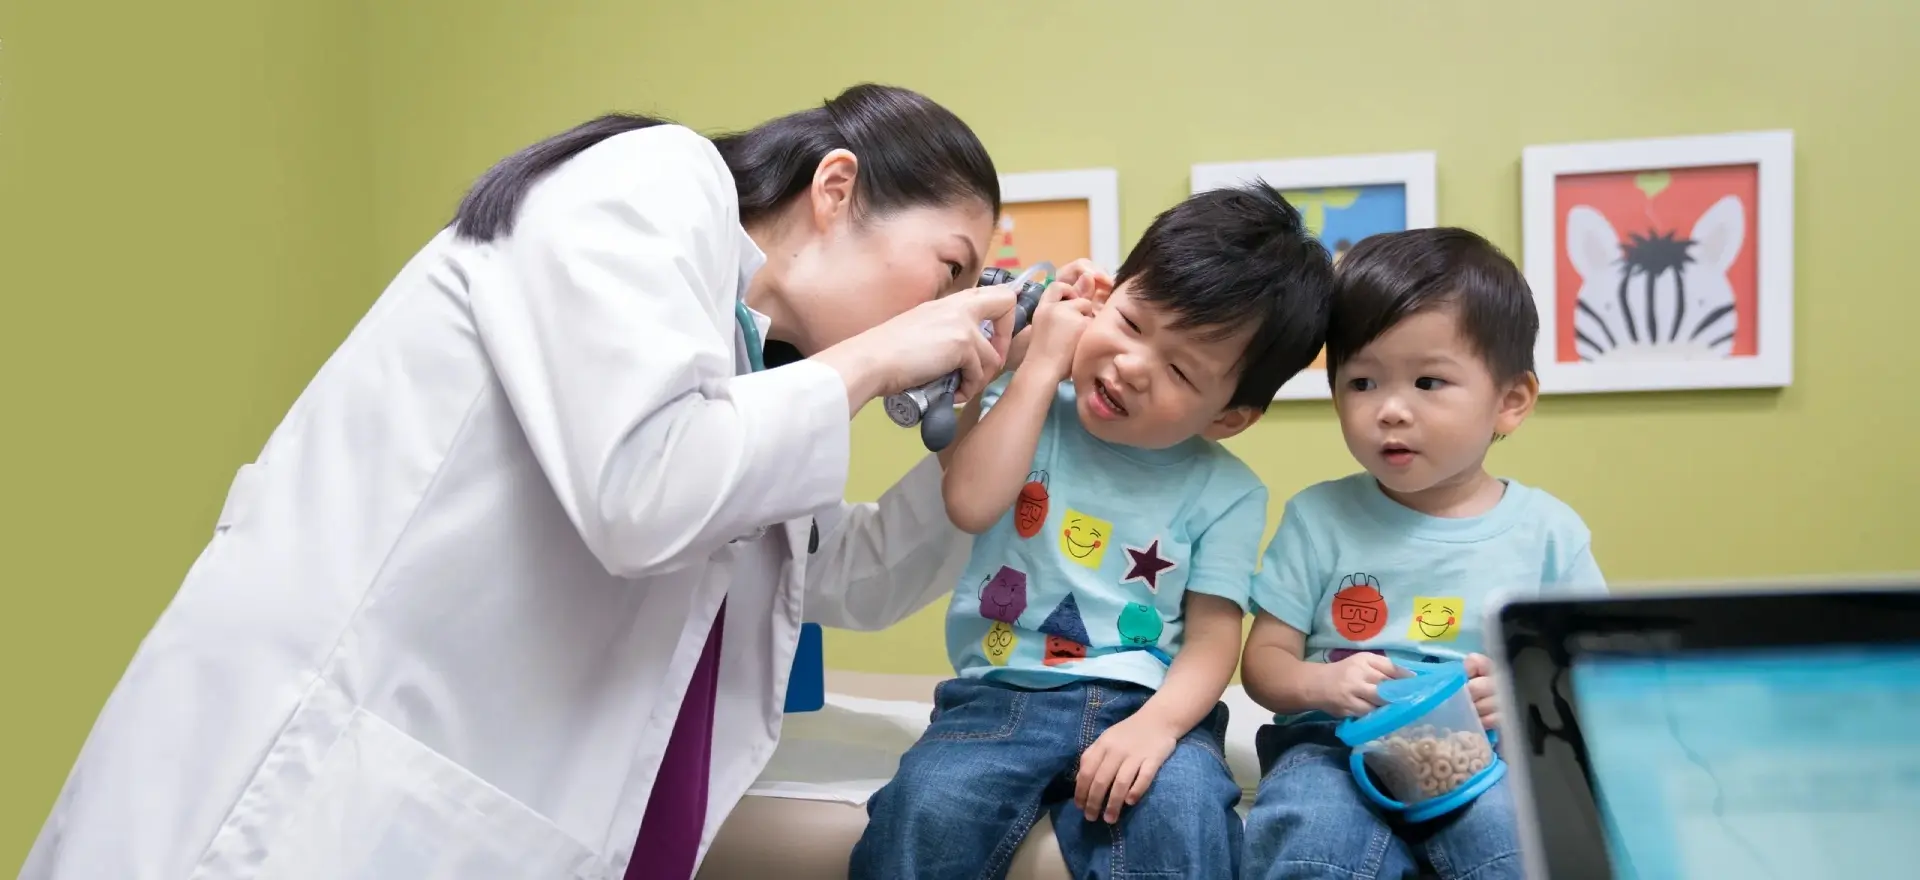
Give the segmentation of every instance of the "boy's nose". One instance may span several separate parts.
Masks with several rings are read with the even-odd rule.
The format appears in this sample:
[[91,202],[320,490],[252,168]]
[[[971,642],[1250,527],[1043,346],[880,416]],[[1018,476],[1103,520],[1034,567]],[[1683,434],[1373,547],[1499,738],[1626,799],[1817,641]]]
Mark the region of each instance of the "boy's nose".
[[1142,358],[1126,353],[1122,353],[1115,356],[1115,367],[1120,381],[1131,390],[1139,391],[1144,389],[1148,373],[1146,363]]
[[1389,426],[1400,426],[1409,423],[1411,418],[1411,412],[1398,397],[1390,397],[1381,404],[1378,416],[1381,424]]

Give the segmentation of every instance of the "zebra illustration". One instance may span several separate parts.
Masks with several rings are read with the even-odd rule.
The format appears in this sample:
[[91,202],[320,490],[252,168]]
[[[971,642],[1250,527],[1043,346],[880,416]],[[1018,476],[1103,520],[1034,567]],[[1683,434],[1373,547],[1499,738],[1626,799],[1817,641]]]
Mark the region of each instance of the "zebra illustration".
[[1568,212],[1566,252],[1583,283],[1576,298],[1574,321],[1576,351],[1582,361],[1719,359],[1729,357],[1740,318],[1727,272],[1740,253],[1745,237],[1745,207],[1737,196],[1722,197],[1700,216],[1687,238],[1679,238],[1677,231],[1633,233],[1624,244],[1610,222],[1593,207],[1578,204]]

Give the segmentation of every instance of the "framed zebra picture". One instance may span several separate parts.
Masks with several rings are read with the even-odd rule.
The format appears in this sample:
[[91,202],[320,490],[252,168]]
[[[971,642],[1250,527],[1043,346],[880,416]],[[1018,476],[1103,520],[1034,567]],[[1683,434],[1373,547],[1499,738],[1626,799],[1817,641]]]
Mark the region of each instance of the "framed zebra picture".
[[[1308,229],[1322,241],[1337,262],[1352,245],[1372,234],[1435,226],[1436,220],[1436,155],[1431,152],[1402,153],[1197,164],[1191,168],[1191,192],[1196,193],[1258,179],[1280,190],[1301,212]],[[1329,399],[1332,391],[1324,367],[1324,352],[1309,367],[1283,385],[1276,400]]]
[[1527,147],[1523,154],[1524,269],[1542,317],[1535,362],[1543,393],[1564,393],[1786,387],[1793,375],[1793,135],[1789,130]]
[[1117,271],[1122,258],[1120,246],[1117,171],[1107,168],[1077,170],[1015,173],[1000,175],[1003,209],[989,244],[985,264],[1017,271],[1048,260],[1058,269],[1077,259],[1088,258],[1107,273]]

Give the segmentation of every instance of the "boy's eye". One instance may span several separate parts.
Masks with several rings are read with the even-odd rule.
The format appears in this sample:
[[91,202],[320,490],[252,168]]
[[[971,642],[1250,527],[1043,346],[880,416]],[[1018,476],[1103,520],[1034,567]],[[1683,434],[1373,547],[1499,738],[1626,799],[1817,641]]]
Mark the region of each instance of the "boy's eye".
[[1417,389],[1425,391],[1432,391],[1446,384],[1444,380],[1433,377],[1421,377],[1416,380],[1415,384]]
[[1354,391],[1364,391],[1371,390],[1373,384],[1371,379],[1363,378],[1353,378],[1348,381],[1349,388]]
[[950,280],[958,280],[965,269],[962,265],[956,262],[948,261],[947,264],[950,270]]
[[1179,381],[1190,386],[1195,385],[1189,377],[1178,365],[1170,365],[1170,370]]
[[1119,313],[1122,319],[1132,331],[1139,332],[1140,329],[1133,319],[1128,316],[1124,313]]

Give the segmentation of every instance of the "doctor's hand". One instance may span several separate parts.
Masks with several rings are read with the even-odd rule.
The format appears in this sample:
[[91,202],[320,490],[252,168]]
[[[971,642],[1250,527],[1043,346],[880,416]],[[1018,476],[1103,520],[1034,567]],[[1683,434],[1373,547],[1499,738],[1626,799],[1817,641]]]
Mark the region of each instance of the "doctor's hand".
[[[919,386],[959,369],[963,376],[955,401],[968,401],[1001,371],[1015,294],[1009,285],[964,290],[920,305],[892,319],[816,354],[811,360],[823,363],[839,372],[848,389],[850,414],[858,411],[868,400]],[[992,341],[981,333],[980,323],[992,319],[997,327]]]
[[1103,820],[1110,824],[1118,822],[1123,807],[1137,804],[1147,791],[1158,771],[1174,751],[1181,733],[1156,722],[1153,718],[1136,715],[1112,726],[1081,754],[1076,774],[1074,802],[1089,822]]

